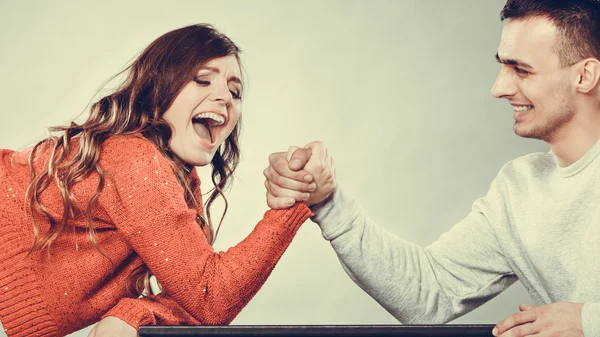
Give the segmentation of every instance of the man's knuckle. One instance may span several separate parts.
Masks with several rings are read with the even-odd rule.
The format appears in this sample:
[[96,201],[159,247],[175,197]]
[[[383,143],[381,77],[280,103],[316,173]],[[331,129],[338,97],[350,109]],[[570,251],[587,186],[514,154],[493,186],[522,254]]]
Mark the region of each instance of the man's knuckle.
[[513,331],[513,336],[524,336],[525,332],[525,326],[524,328],[523,324],[512,329]]
[[497,324],[497,326],[498,330],[502,332],[503,331],[507,330],[509,327],[513,325],[511,322],[512,316],[508,318]]
[[283,167],[286,166],[285,163],[284,163],[280,161],[276,161],[272,163],[271,166],[275,171],[280,172],[281,172],[282,169],[283,171]]

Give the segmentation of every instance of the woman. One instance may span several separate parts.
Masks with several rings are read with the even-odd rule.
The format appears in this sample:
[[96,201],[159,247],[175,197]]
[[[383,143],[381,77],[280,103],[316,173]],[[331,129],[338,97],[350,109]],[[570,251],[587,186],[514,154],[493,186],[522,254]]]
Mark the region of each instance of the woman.
[[[238,48],[231,40],[208,25],[194,25],[172,31],[160,37],[147,47],[128,69],[129,75],[116,92],[101,99],[92,106],[90,116],[84,123],[50,129],[54,135],[21,152],[0,151],[0,248],[0,320],[9,336],[62,336],[98,321],[122,322],[133,328],[153,324],[173,325],[178,324],[228,324],[258,291],[289,244],[299,227],[312,214],[303,202],[288,210],[268,211],[247,239],[225,252],[215,253],[211,245],[218,232],[211,219],[211,205],[227,186],[238,163],[242,84]],[[211,164],[214,188],[207,200],[205,218],[199,179],[194,167]],[[154,296],[149,290],[151,273],[162,286],[162,295]],[[90,334],[98,336],[115,325],[102,323]]]

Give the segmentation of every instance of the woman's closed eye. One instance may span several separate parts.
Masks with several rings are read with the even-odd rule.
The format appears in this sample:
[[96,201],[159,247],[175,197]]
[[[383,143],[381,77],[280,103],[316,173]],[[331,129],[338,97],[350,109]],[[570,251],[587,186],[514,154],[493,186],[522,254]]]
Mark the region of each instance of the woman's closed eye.
[[236,91],[230,90],[230,92],[233,98],[236,99],[241,99],[241,93]]
[[207,80],[205,80],[197,77],[193,79],[195,80],[194,81],[198,84],[203,86],[207,86],[211,84],[211,82]]
[[[193,79],[196,83],[204,87],[209,86],[211,85],[211,81],[197,77]],[[234,99],[241,99],[241,92],[236,89],[232,90],[230,89],[229,91]]]

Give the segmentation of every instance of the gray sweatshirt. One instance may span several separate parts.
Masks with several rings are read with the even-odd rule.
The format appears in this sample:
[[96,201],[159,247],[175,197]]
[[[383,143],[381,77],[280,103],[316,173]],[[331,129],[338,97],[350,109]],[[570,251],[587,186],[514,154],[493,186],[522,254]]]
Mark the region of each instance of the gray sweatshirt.
[[600,171],[600,141],[588,153],[568,167],[559,167],[554,155],[550,153],[535,153],[517,159],[505,165],[494,180],[486,196],[475,201],[469,214],[436,241],[424,249],[401,239],[379,227],[362,211],[358,204],[338,188],[329,201],[312,208],[316,215],[311,219],[320,226],[325,239],[329,240],[349,277],[402,323],[445,323],[469,312],[500,293],[519,279],[538,305],[562,301],[584,303],[582,314],[582,325],[585,337],[600,336]]

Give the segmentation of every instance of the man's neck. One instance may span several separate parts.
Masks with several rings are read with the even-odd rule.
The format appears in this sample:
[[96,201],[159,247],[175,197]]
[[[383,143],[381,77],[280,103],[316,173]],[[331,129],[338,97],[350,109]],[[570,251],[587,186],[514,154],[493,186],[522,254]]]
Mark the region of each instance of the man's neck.
[[597,143],[600,138],[600,120],[593,120],[573,119],[569,124],[564,126],[554,134],[552,139],[548,141],[552,153],[556,156],[561,167],[569,166],[581,158]]

